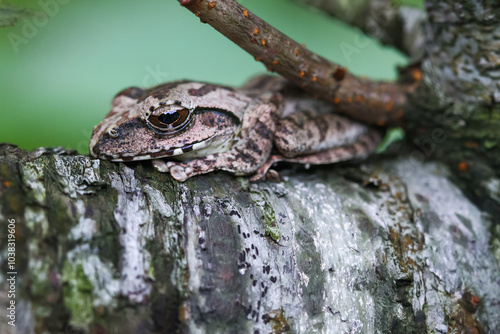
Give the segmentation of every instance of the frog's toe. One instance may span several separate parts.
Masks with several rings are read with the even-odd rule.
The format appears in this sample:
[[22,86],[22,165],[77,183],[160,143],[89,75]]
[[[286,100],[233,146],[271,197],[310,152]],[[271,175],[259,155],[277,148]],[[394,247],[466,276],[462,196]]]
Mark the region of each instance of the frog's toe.
[[152,160],[152,164],[155,169],[159,172],[164,173],[168,173],[170,168],[170,167],[166,162],[162,160],[156,159],[157,160]]
[[271,166],[277,162],[284,160],[284,157],[280,155],[273,155],[250,177],[250,181],[253,182],[262,181],[267,179],[271,182],[280,182],[281,180],[279,173],[274,170],[270,170]]
[[281,177],[277,171],[272,169],[264,170],[266,169],[260,169],[254,174],[249,178],[250,182],[266,181],[273,182],[277,183],[282,181]]
[[274,169],[270,169],[266,172],[265,177],[265,178],[267,181],[277,183],[282,181],[280,174],[275,170]]
[[179,165],[175,165],[170,168],[170,173],[172,176],[172,177],[178,181],[183,182],[189,178],[189,173],[192,172],[191,168],[185,168]]

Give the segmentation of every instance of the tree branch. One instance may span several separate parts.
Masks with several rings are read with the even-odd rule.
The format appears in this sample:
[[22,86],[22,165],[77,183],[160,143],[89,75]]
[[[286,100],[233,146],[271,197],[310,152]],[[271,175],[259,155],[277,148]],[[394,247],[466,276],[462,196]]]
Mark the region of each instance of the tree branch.
[[[494,246],[498,240],[493,233],[488,218],[447,179],[449,171],[441,164],[421,164],[405,156],[366,163],[363,167],[344,166],[317,168],[312,172],[283,171],[286,181],[279,183],[262,182],[251,185],[244,179],[222,172],[193,177],[183,183],[175,182],[168,174],[156,173],[147,163],[120,164],[43,148],[29,153],[5,144],[0,146],[0,304],[5,313],[0,321],[0,333],[118,333],[123,334],[188,333],[303,333],[312,327],[321,333],[344,333],[356,328],[368,328],[367,332],[392,333],[432,333],[444,328],[456,328],[457,333],[500,333],[498,294],[500,290],[499,269]],[[15,243],[15,284],[9,271],[13,271],[8,242]],[[15,301],[15,311],[9,311],[11,301]],[[14,318],[16,327],[6,324]]]
[[406,101],[406,92],[414,86],[385,82],[377,82],[352,75],[344,68],[310,51],[304,46],[298,43],[270,25],[233,0],[177,0],[184,6],[196,15],[201,21],[210,25],[262,62],[271,71],[275,71],[313,95],[335,104],[339,112],[347,114],[352,117],[367,123],[382,125],[389,124],[399,124],[403,115],[403,107]]

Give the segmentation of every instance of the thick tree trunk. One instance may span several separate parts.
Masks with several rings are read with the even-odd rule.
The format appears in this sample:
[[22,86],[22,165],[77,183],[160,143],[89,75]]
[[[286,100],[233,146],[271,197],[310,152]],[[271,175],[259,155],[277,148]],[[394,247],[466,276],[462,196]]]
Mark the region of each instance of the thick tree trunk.
[[[292,333],[496,333],[500,331],[500,272],[498,255],[499,233],[491,218],[473,205],[451,181],[448,169],[437,163],[420,164],[405,158],[370,162],[357,167],[333,166],[307,171],[283,171],[283,183],[255,183],[224,173],[214,173],[177,183],[168,175],[156,173],[148,164],[116,164],[56,151],[23,152],[10,145],[1,145],[0,150],[0,205],[2,289],[0,296],[3,310],[15,300],[15,328],[4,315],[0,321],[0,333],[282,333],[288,331]],[[6,256],[8,223],[15,222],[15,268],[9,268]],[[7,279],[15,277],[15,297],[9,297]]]
[[407,132],[418,148],[413,152],[413,159],[439,158],[447,163],[456,173],[455,181],[474,199],[476,203],[490,212],[496,217],[500,217],[500,121],[500,86],[499,82],[500,50],[500,3],[496,1],[486,1],[466,0],[458,2],[454,1],[433,1],[426,1],[426,7],[429,18],[426,28],[426,56],[422,63],[423,78],[414,94],[410,96],[405,115]]

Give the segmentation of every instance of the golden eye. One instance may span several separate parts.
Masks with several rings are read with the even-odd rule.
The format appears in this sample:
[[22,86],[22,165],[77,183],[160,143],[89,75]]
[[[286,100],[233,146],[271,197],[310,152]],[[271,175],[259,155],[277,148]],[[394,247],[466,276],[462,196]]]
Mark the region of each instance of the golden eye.
[[116,129],[112,129],[108,131],[108,133],[109,137],[113,138],[117,138],[118,137],[118,133]]
[[147,122],[150,127],[164,134],[175,132],[182,129],[188,122],[190,118],[191,113],[188,109],[184,108],[183,109],[173,110],[166,111],[158,115],[152,115],[147,118]]

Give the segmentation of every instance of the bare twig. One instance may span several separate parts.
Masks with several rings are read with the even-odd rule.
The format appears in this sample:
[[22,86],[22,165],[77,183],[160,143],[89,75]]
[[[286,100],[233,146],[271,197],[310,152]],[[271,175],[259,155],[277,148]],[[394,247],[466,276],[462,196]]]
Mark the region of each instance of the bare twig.
[[345,113],[352,117],[367,123],[382,125],[389,124],[399,124],[403,114],[403,106],[406,101],[405,91],[406,87],[397,83],[381,82],[376,82],[351,75],[346,69],[310,51],[304,46],[298,43],[270,25],[233,0],[177,0],[184,6],[196,15],[203,22],[209,24],[264,64],[268,69],[276,72],[315,96],[328,101],[336,105],[339,112]]

